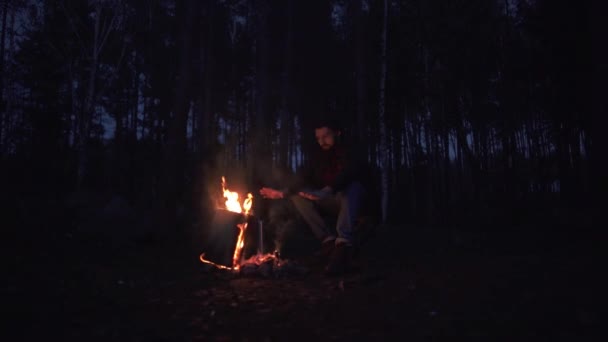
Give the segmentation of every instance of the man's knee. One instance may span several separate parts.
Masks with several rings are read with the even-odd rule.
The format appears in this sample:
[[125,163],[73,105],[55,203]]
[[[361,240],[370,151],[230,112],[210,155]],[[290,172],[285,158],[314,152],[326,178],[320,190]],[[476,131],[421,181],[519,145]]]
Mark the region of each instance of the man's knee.
[[308,200],[296,194],[297,195],[292,195],[288,196],[288,198],[289,202],[293,204],[297,207],[304,205],[306,205]]
[[356,182],[346,187],[343,191],[337,193],[337,198],[341,201],[355,201],[359,202],[363,199],[365,192],[364,187],[360,183]]

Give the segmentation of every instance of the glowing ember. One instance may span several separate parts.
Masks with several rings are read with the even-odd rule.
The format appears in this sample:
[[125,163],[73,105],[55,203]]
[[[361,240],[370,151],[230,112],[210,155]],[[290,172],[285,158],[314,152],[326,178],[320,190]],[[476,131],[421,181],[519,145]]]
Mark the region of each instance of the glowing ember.
[[[222,176],[222,185],[223,197],[226,199],[225,204],[225,209],[232,212],[239,213],[244,213],[245,217],[249,215],[253,204],[253,197],[251,193],[247,193],[247,198],[243,201],[242,206],[239,200],[239,195],[237,192],[233,192],[226,188],[226,182],[225,177]],[[241,255],[245,242],[245,231],[247,228],[248,222],[237,224],[237,226],[240,230],[233,255],[233,263],[232,267],[217,264],[211,261],[204,259],[204,252],[199,258],[201,262],[213,265],[221,269],[239,270]]]
[[217,264],[213,262],[209,261],[205,259],[204,258],[205,254],[203,253],[199,256],[199,260],[204,263],[212,265],[218,268],[222,269],[233,270],[231,269],[233,268],[222,265]]
[[278,262],[278,267],[281,264],[280,259],[277,258],[276,254],[272,253],[265,253],[267,254],[262,254],[254,255],[247,260],[246,259],[245,263],[249,263],[259,265],[261,264],[272,260],[273,261]]

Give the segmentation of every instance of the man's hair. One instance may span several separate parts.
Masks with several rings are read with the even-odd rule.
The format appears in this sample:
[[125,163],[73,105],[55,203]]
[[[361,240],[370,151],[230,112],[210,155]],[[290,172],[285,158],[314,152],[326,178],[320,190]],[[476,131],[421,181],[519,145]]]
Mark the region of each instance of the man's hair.
[[316,129],[324,127],[326,127],[334,131],[338,131],[342,130],[341,126],[339,122],[340,121],[335,118],[331,117],[324,117],[317,119],[314,124],[314,128]]

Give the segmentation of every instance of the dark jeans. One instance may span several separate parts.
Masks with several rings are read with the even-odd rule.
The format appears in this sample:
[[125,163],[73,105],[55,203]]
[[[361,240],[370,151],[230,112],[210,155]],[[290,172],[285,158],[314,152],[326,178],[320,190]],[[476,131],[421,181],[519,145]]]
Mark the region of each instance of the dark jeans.
[[[315,236],[322,241],[335,237],[337,232],[336,243],[347,243],[352,244],[354,241],[354,225],[359,214],[365,191],[364,187],[358,182],[353,182],[342,191],[323,199],[316,201],[312,201],[297,195],[290,197],[296,209],[311,229]],[[325,220],[322,215],[323,212],[335,215],[337,214],[337,220],[335,230],[330,230]]]

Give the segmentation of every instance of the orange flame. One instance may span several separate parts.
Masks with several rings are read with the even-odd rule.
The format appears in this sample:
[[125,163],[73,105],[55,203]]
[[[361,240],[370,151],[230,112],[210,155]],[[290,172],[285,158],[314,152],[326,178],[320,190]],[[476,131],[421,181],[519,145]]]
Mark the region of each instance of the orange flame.
[[222,176],[222,185],[223,197],[226,198],[225,205],[225,206],[227,210],[232,212],[241,213],[243,210],[241,205],[239,201],[239,195],[237,192],[233,192],[227,189],[226,188],[226,184],[225,177]]
[[247,195],[247,199],[245,199],[243,205],[243,209],[245,213],[245,215],[249,215],[250,210],[251,210],[253,199],[253,197],[251,193],[248,193]]

